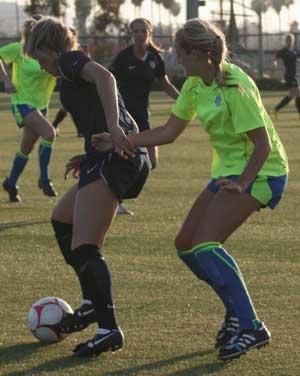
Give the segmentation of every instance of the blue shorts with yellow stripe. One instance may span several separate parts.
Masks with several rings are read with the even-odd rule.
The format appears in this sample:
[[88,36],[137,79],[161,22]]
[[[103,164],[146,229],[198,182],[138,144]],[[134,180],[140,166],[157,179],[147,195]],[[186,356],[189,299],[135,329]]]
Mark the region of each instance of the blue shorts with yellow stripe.
[[24,125],[24,118],[29,114],[34,111],[40,111],[45,117],[47,114],[47,108],[41,109],[40,110],[30,105],[24,104],[13,104],[12,107],[12,112],[15,118],[17,124],[19,128],[22,128]]
[[[262,208],[268,207],[274,209],[279,202],[283,195],[287,185],[288,179],[288,175],[277,176],[258,176],[249,186],[246,191],[248,193],[254,198],[261,203]],[[217,179],[212,179],[207,186],[210,191],[216,193],[219,189],[216,184]],[[234,175],[225,177],[235,182],[240,176]]]

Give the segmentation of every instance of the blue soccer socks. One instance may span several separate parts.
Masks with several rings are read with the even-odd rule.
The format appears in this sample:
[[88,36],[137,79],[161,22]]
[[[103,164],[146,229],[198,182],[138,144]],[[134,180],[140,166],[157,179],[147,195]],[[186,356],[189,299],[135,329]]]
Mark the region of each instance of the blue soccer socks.
[[215,291],[225,305],[227,314],[235,314],[239,321],[240,330],[247,329],[256,329],[259,324],[256,313],[249,295],[241,272],[234,258],[224,249],[220,243],[216,242],[209,242],[196,245],[189,251],[185,252],[179,251],[178,254],[181,259],[198,278],[208,283]]
[[25,154],[20,151],[18,151],[15,156],[11,172],[8,178],[8,184],[13,187],[17,185],[17,182],[25,167],[29,159],[30,155]]
[[39,156],[40,176],[40,181],[44,182],[49,181],[48,167],[50,162],[52,151],[52,149],[53,141],[49,141],[43,138],[41,138],[41,140],[39,148]]

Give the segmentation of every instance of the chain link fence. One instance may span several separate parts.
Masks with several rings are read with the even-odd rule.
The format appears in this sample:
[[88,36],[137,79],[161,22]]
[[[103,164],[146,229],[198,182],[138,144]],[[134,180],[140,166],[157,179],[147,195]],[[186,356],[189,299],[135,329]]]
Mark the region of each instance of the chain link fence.
[[[269,88],[272,89],[275,84],[277,90],[281,88],[280,83],[283,78],[284,70],[283,64],[279,63],[276,69],[273,64],[275,52],[284,46],[286,33],[279,33],[275,34],[261,34],[263,50],[259,51],[259,34],[240,34],[235,48],[231,50],[230,58],[232,62],[240,66],[257,81],[263,80],[272,82]],[[112,37],[86,36],[79,38],[81,44],[88,48],[93,59],[107,67],[118,52],[126,47],[130,44],[130,38],[126,37]],[[174,36],[168,35],[154,36],[154,42],[164,50],[163,56],[165,60],[167,73],[173,81],[182,83],[183,78],[183,71],[181,67],[176,64],[176,58],[173,50],[174,40]],[[18,38],[0,38],[0,46],[10,43],[15,42]],[[300,50],[300,33],[295,33],[297,50]],[[261,71],[263,74],[261,78]]]

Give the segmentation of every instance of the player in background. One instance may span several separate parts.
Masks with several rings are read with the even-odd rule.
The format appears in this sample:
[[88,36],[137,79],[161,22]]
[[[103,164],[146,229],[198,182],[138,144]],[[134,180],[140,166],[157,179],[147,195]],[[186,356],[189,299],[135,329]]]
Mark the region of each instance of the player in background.
[[[24,23],[22,33],[22,41],[9,44],[0,48],[0,78],[4,83],[5,91],[11,95],[12,107],[12,111],[18,126],[23,132],[19,150],[15,155],[12,168],[9,175],[3,182],[3,189],[8,193],[10,202],[20,202],[21,200],[18,191],[17,183],[19,178],[26,166],[36,142],[40,137],[39,156],[40,177],[38,181],[38,185],[46,196],[52,197],[58,196],[49,177],[48,169],[52,153],[52,148],[55,138],[55,131],[52,125],[46,118],[48,105],[55,86],[55,78],[47,73],[41,68],[36,60],[24,56],[22,51],[24,43],[30,34],[31,30],[34,25],[42,16],[38,15],[34,15]],[[4,64],[12,64],[12,73],[11,78],[8,74]]]
[[[106,351],[115,351],[123,346],[123,334],[116,321],[111,286],[111,275],[107,264],[103,256],[103,244],[117,209],[120,200],[137,197],[146,181],[151,165],[146,148],[138,148],[133,154],[129,145],[125,146],[126,134],[138,132],[137,125],[126,110],[122,98],[118,95],[115,77],[102,66],[93,61],[81,51],[77,50],[76,36],[58,19],[47,17],[36,24],[25,49],[29,55],[36,58],[44,69],[53,75],[61,78],[60,94],[62,105],[80,125],[85,139],[85,154],[71,159],[67,165],[67,172],[72,171],[76,176],[80,170],[79,181],[62,198],[53,211],[52,222],[58,244],[67,263],[71,265],[76,273],[81,285],[83,301],[81,306],[61,323],[61,331],[69,333],[83,329],[92,322],[97,322],[99,327],[94,337],[78,345],[74,350],[75,356],[96,356]],[[112,135],[114,150],[98,152],[91,146],[91,136],[96,133],[106,131]]]
[[[113,61],[109,69],[113,73],[117,80],[119,89],[127,109],[138,125],[140,133],[150,128],[149,115],[149,95],[155,79],[159,80],[162,89],[171,97],[176,99],[178,95],[178,91],[170,81],[165,71],[165,64],[160,54],[162,51],[159,47],[155,45],[152,39],[152,25],[150,21],[144,18],[136,18],[130,24],[130,28],[132,36],[132,44],[120,52]],[[153,169],[156,167],[158,159],[158,150],[156,146],[148,146],[148,150]],[[121,206],[118,210],[119,214],[133,214],[129,211],[125,207]]]
[[299,85],[297,81],[296,74],[297,60],[300,56],[299,52],[295,48],[295,36],[291,33],[286,35],[285,42],[285,46],[276,53],[273,63],[276,68],[278,63],[277,63],[280,58],[284,65],[285,72],[284,77],[288,91],[288,93],[276,106],[274,110],[275,117],[277,117],[278,111],[288,104],[292,99],[295,99],[295,105],[300,118],[300,94]]
[[[198,19],[188,21],[176,34],[175,46],[178,62],[183,65],[188,77],[165,125],[128,137],[132,147],[160,145],[174,142],[193,118],[199,118],[204,129],[208,133],[213,152],[211,179],[207,186],[199,195],[183,223],[175,241],[179,257],[196,276],[211,286],[225,306],[225,318],[216,338],[215,348],[219,351],[218,356],[221,361],[236,358],[254,348],[258,348],[269,343],[271,336],[269,331],[257,315],[238,264],[225,248],[224,243],[251,214],[267,206],[273,209],[281,199],[287,182],[288,166],[286,154],[269,116],[264,107],[258,90],[253,80],[238,67],[226,62],[227,50],[224,34],[214,25]],[[92,135],[92,145],[100,151],[106,140],[108,148],[111,137],[107,134]]]

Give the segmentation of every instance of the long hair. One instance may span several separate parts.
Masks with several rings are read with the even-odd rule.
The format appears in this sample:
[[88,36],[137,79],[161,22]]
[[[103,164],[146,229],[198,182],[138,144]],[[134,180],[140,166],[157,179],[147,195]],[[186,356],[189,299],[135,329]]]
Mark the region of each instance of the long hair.
[[159,53],[164,51],[161,48],[155,44],[152,38],[152,34],[153,28],[152,24],[148,19],[144,18],[137,18],[132,21],[131,22],[129,26],[130,26],[130,29],[132,32],[134,24],[138,23],[142,23],[146,28],[149,34],[148,46],[149,50],[155,53]]
[[25,44],[26,46],[30,34],[32,30],[35,25],[43,16],[38,14],[35,14],[26,20],[23,25],[21,35],[21,42],[23,46],[23,51],[24,49]]
[[226,61],[228,52],[224,33],[214,25],[205,21],[198,19],[192,19],[187,21],[183,27],[177,31],[175,37],[181,48],[183,48],[188,54],[193,50],[200,51],[207,54],[209,58],[216,68],[216,81],[219,86],[224,86],[226,78],[223,66],[224,61]]
[[67,26],[63,22],[56,18],[52,17],[43,17],[40,21],[36,22],[36,23],[31,31],[27,42],[25,48],[25,52],[30,56],[34,56],[35,52],[42,48],[46,48],[55,52],[58,53],[77,49],[78,46],[76,34]]

